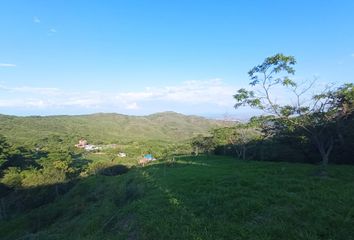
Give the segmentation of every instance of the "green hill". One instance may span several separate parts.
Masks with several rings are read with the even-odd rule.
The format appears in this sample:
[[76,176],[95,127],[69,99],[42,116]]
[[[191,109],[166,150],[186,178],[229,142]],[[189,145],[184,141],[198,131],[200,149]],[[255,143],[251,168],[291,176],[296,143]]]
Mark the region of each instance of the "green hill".
[[198,134],[207,134],[209,130],[215,127],[225,124],[221,121],[211,120],[196,116],[188,116],[172,112],[164,112],[145,116],[131,116],[109,113],[111,114],[101,113],[89,115],[67,116],[49,116],[43,117],[39,116],[21,117],[0,115],[0,134],[4,135],[11,142],[22,144],[35,143],[51,139],[55,136],[63,138],[69,141],[77,141],[79,137],[84,137],[91,143],[126,143],[132,141],[137,141],[142,142],[146,141],[173,142],[186,140]]
[[[313,165],[300,164],[242,161],[224,157],[180,157],[174,164],[158,163],[141,168],[133,168],[128,173],[117,176],[107,176],[97,175],[81,179],[67,192],[47,202],[33,201],[38,207],[26,210],[23,207],[34,198],[42,199],[39,195],[45,193],[49,195],[48,191],[38,188],[23,190],[13,193],[14,201],[9,201],[11,194],[5,198],[18,213],[0,222],[1,239],[73,239],[77,240],[110,239],[228,239],[354,239],[354,210],[353,206],[354,186],[354,166],[329,166],[329,177],[320,177],[313,174],[317,167]],[[4,210],[8,210],[11,206],[1,205],[3,215],[10,214]]]

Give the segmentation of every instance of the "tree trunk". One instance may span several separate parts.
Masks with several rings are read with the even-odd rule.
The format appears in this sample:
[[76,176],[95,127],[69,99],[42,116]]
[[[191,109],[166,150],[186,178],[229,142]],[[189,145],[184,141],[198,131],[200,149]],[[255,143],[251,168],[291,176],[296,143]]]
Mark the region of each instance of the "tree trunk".
[[1,199],[0,212],[0,220],[2,220],[6,219],[6,210],[5,206],[4,201],[5,200]]
[[235,146],[235,149],[237,156],[238,159],[241,159],[242,155],[242,149],[238,148],[240,147]]
[[326,168],[329,162],[329,157],[334,145],[333,138],[328,139],[327,143],[326,144],[326,139],[318,137],[319,136],[314,136],[314,139],[316,147],[318,150],[321,156],[322,164],[323,167]]
[[56,195],[58,198],[59,194],[58,183],[57,185],[56,183],[55,188]]
[[329,161],[329,156],[326,154],[321,154],[322,160],[322,162],[323,166],[327,166]]
[[242,159],[245,160],[246,160],[246,148],[244,145],[242,148]]

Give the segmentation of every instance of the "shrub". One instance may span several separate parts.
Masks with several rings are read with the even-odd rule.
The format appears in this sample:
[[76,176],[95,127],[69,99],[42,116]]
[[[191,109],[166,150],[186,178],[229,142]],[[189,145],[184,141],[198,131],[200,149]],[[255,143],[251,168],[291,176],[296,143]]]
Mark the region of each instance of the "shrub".
[[20,188],[22,183],[23,178],[20,172],[20,169],[15,167],[11,167],[4,171],[4,175],[1,181],[3,184],[9,187],[14,188]]

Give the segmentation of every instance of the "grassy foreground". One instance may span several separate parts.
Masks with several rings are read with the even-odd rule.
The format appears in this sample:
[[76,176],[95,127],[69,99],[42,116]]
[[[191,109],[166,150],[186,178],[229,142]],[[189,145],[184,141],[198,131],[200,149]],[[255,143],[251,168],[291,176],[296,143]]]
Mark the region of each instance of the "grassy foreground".
[[144,167],[134,168],[127,173],[119,176],[95,176],[82,179],[67,193],[59,197],[52,202],[33,210],[21,213],[9,220],[0,222],[0,239],[7,239],[213,239],[354,239],[354,166],[329,166],[329,176],[325,178],[314,175],[317,166],[301,164],[240,161],[228,157],[212,157],[180,157],[174,164],[158,163]]

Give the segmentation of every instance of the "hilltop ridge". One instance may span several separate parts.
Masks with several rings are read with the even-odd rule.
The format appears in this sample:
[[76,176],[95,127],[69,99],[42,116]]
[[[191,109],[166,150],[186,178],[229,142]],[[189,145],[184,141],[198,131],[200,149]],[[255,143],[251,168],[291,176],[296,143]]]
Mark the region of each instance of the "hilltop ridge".
[[86,137],[91,143],[107,143],[118,142],[141,141],[181,141],[186,140],[198,134],[206,134],[212,129],[226,124],[225,122],[208,119],[199,116],[185,115],[178,113],[169,111],[156,113],[145,116],[134,116],[115,113],[98,113],[86,115],[67,115],[45,116],[32,116],[20,117],[16,116],[0,115],[0,133],[13,142],[20,143],[28,143],[30,140],[34,142],[55,135],[76,140],[81,137]]

